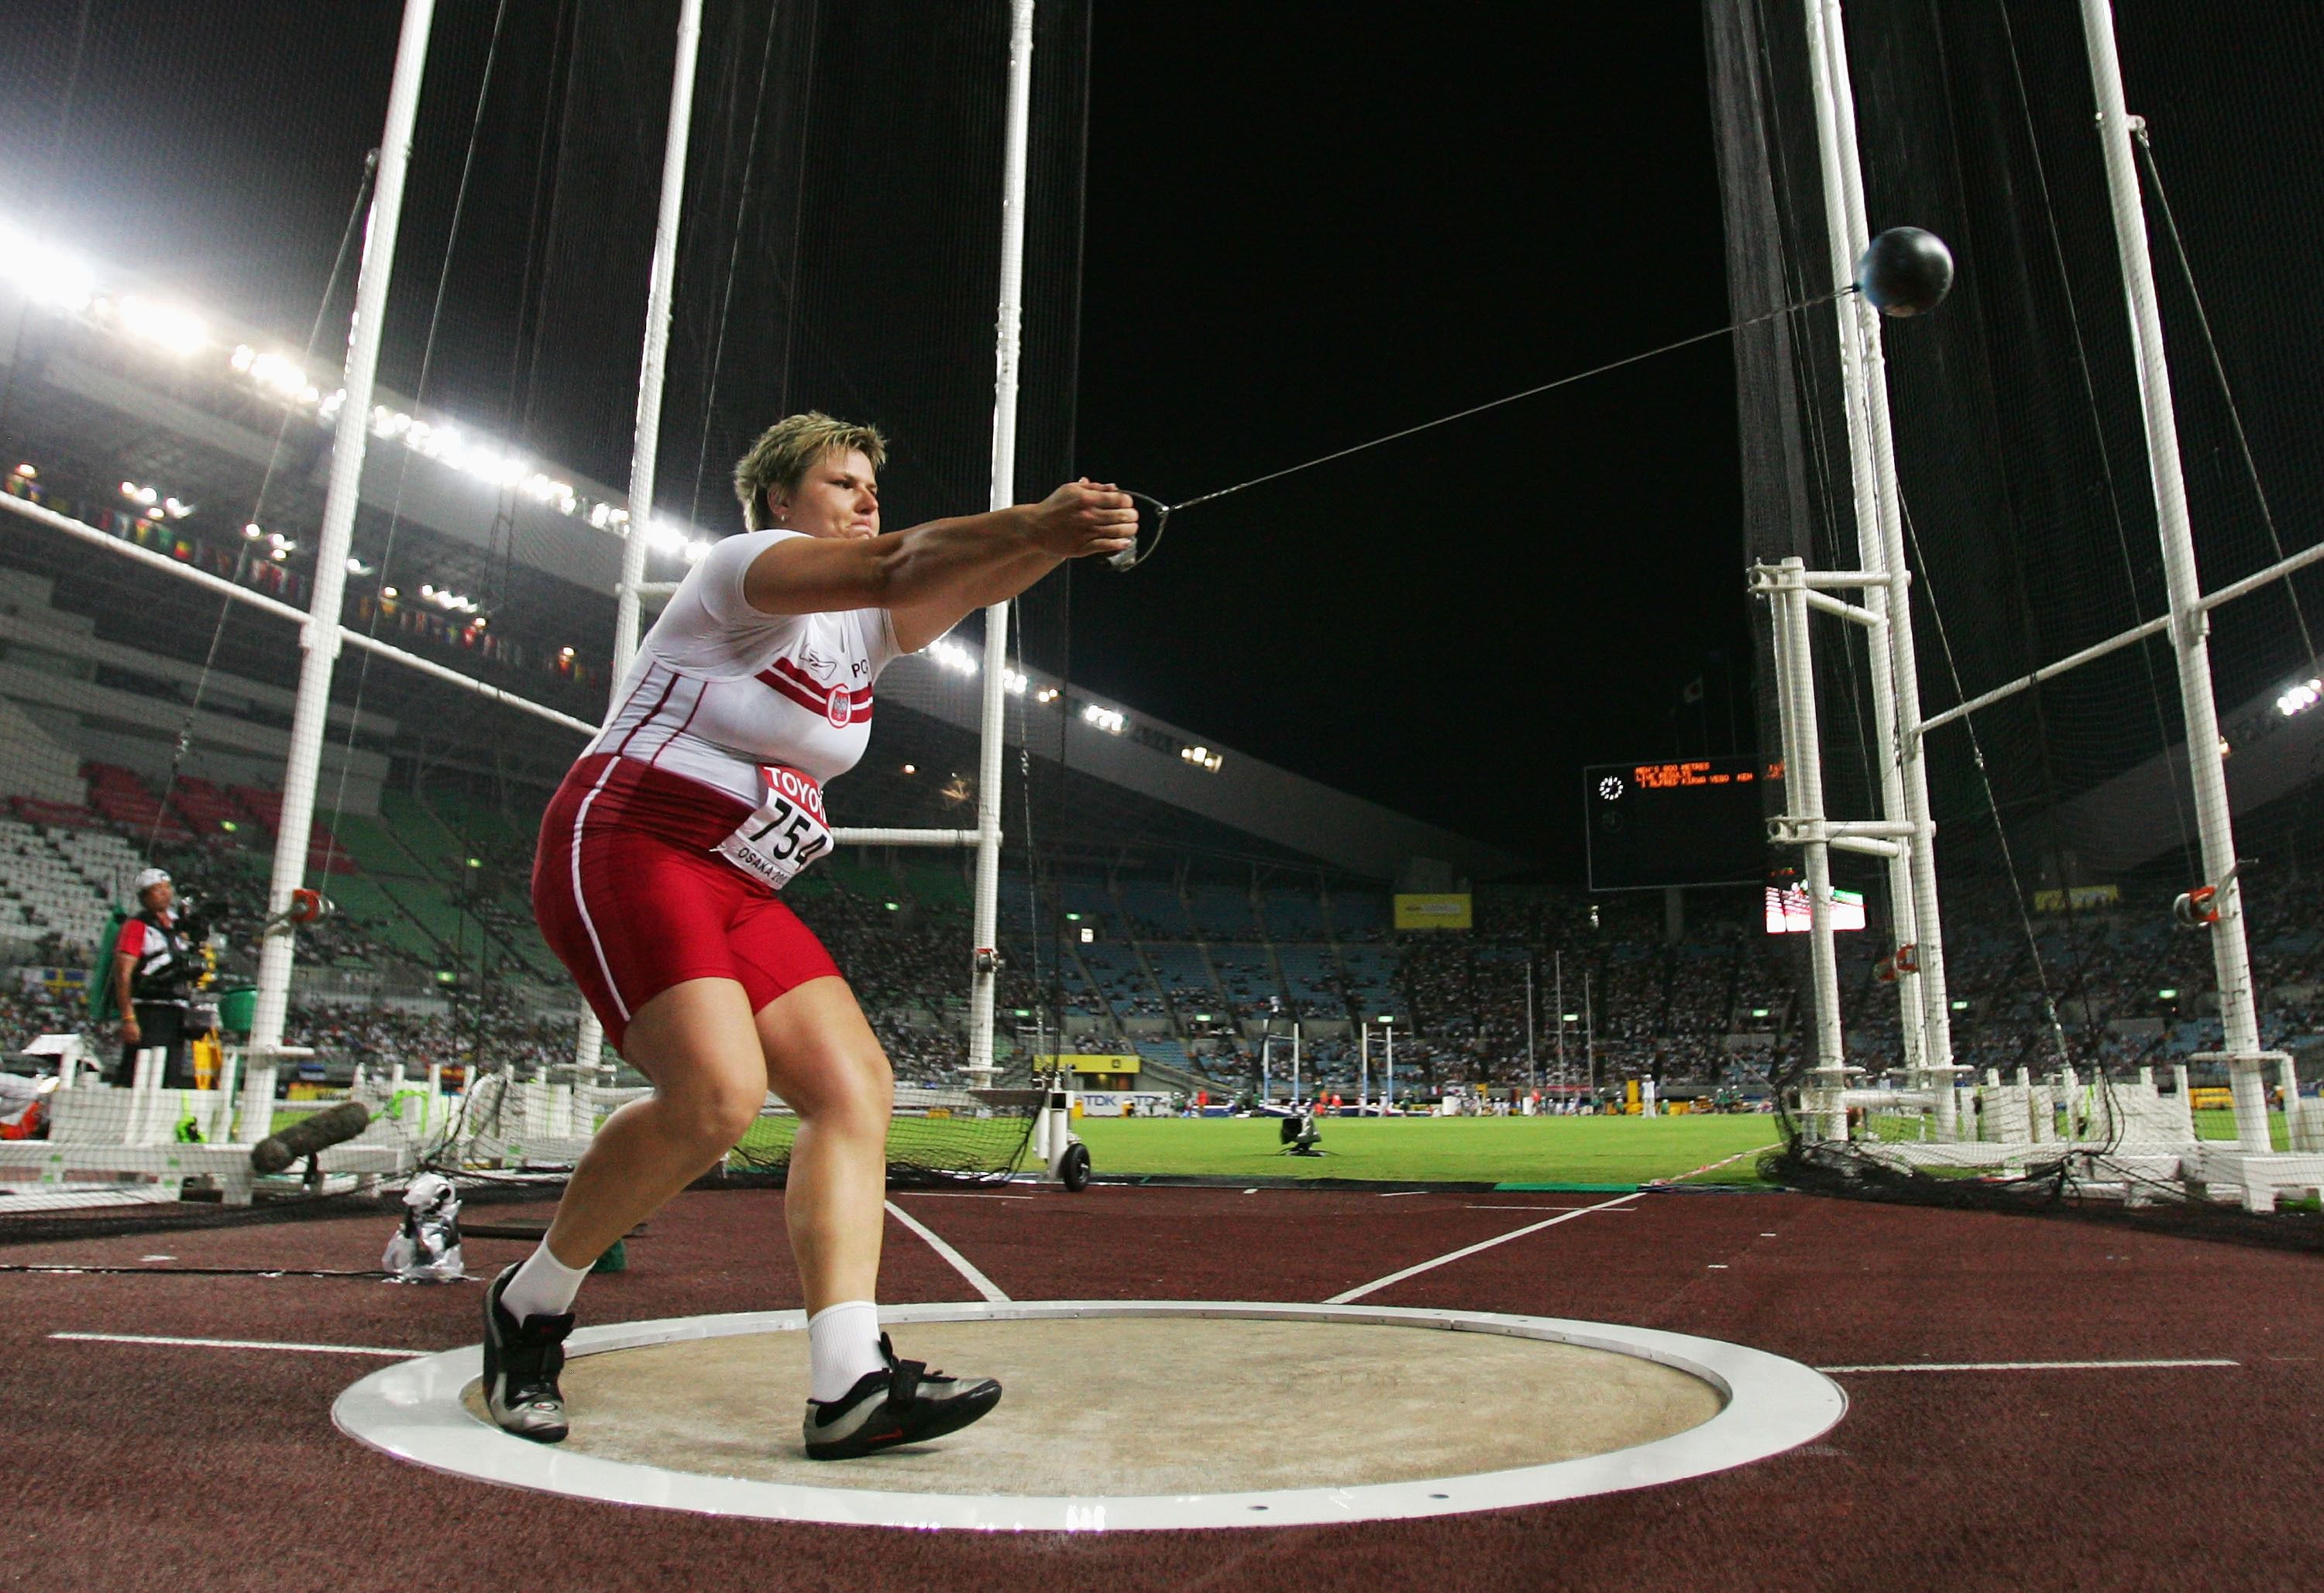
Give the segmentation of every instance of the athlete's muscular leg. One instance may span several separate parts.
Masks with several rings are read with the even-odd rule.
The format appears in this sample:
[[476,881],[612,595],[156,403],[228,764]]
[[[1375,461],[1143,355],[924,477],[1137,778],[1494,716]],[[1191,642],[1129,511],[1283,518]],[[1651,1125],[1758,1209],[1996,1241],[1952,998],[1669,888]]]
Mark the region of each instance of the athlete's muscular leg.
[[764,1082],[798,1114],[799,1121],[787,1182],[785,1216],[809,1315],[835,1303],[875,1299],[885,1216],[886,1141],[894,1095],[890,1066],[844,980],[827,976],[807,981],[761,1009],[755,1018],[765,1061]]
[[653,1095],[622,1107],[595,1136],[576,1168],[546,1238],[551,1255],[567,1266],[587,1266],[635,1225],[720,1161],[756,1120],[767,1086],[767,1073],[743,987],[731,979],[711,978],[683,982],[658,994],[636,1012],[623,1036],[622,1054],[656,1085]]

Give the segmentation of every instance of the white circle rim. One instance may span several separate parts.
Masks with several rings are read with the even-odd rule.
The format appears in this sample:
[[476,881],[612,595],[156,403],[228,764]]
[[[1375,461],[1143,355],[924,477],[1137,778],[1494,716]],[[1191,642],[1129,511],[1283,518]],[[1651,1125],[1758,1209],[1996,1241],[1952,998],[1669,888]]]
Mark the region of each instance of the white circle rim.
[[[353,1439],[400,1459],[464,1478],[597,1501],[753,1519],[925,1529],[1086,1532],[1288,1526],[1417,1518],[1538,1505],[1668,1483],[1740,1467],[1815,1441],[1844,1417],[1848,1397],[1834,1381],[1800,1362],[1721,1340],[1620,1324],[1455,1310],[1268,1303],[1056,1301],[883,1305],[882,1324],[1133,1317],[1303,1321],[1491,1333],[1632,1356],[1685,1372],[1718,1388],[1726,1403],[1711,1420],[1675,1435],[1596,1455],[1498,1471],[1348,1487],[1177,1495],[984,1496],[816,1487],[681,1471],[582,1454],[521,1440],[473,1416],[462,1398],[481,1367],[479,1345],[418,1358],[374,1372],[344,1391],[332,1406],[335,1424]],[[805,1312],[788,1310],[648,1321],[579,1329],[567,1343],[568,1358],[681,1340],[804,1330]]]

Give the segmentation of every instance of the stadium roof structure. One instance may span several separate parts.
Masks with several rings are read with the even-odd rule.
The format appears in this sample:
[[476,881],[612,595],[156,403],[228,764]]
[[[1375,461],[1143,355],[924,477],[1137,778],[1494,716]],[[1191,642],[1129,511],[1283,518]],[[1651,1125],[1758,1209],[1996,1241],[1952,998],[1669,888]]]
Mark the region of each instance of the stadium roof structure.
[[[322,511],[337,409],[334,374],[310,370],[276,339],[178,306],[145,300],[128,281],[113,287],[11,231],[0,236],[0,318],[25,318],[31,335],[0,351],[15,447],[53,506],[91,523],[152,519],[178,534],[232,548],[244,536],[279,540],[278,567],[302,573]],[[355,537],[350,602],[393,536],[396,571],[429,571],[423,592],[399,595],[455,628],[484,618],[496,642],[573,662],[570,673],[512,672],[447,640],[447,661],[567,714],[598,719],[628,511],[622,492],[379,389]],[[1525,868],[1526,860],[1321,784],[1050,676],[1011,674],[1010,741],[1060,763],[1057,801],[1037,800],[1032,816],[1049,843],[1120,861],[1148,851],[1211,853],[1389,879],[1416,857],[1482,878]],[[883,765],[965,770],[973,765],[977,693],[962,689],[982,650],[945,642],[894,666],[881,682],[883,714],[872,766],[844,787],[852,823],[924,824],[962,800],[957,784],[866,778]],[[209,626],[160,574],[87,571],[88,559],[26,550],[15,561],[56,582],[59,603],[97,614],[99,637],[169,654],[197,650]],[[571,732],[530,721],[474,753],[393,668],[371,671],[365,707],[376,724],[400,723],[398,750],[450,767],[482,759],[494,776],[530,784],[553,779],[572,755]],[[648,582],[679,579],[713,533],[660,520],[652,529]],[[142,600],[111,620],[75,580],[128,581]],[[152,620],[181,606],[185,636]],[[396,638],[425,654],[429,638]],[[264,491],[261,521],[246,519]],[[267,678],[254,658],[246,677]]]

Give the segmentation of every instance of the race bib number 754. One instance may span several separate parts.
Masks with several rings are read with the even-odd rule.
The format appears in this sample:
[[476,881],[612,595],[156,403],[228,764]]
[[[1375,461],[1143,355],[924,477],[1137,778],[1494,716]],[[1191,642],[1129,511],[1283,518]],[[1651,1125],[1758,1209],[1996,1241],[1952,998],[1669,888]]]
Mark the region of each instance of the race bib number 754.
[[833,839],[825,823],[823,796],[818,783],[800,771],[779,765],[761,768],[764,796],[759,807],[715,850],[739,868],[779,889],[816,858],[833,849]]

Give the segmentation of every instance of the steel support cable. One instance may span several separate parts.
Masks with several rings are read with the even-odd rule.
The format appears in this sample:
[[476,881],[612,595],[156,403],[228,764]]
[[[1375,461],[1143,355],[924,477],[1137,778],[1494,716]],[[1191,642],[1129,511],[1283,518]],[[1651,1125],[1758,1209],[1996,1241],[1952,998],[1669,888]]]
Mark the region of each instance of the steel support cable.
[[[221,596],[219,610],[180,729],[173,746],[169,769],[146,844],[147,861],[151,861],[189,747],[194,723],[202,707],[234,606],[234,599]],[[311,367],[327,318],[358,236],[377,172],[378,152],[368,152],[330,272],[313,319],[302,358],[303,367]],[[280,465],[293,409],[285,402],[245,525],[259,525]],[[239,585],[247,566],[253,543],[246,536],[238,548],[231,580]]]
[[[454,258],[469,198],[484,122],[508,17],[509,0],[499,0],[478,87],[411,399],[415,411],[425,402],[434,362]],[[344,823],[347,784],[355,760],[356,739],[370,681],[373,650],[365,648],[360,663],[334,794],[323,868],[327,874],[340,855],[339,831]],[[399,538],[411,451],[400,449],[386,533],[376,567],[380,577],[364,634],[375,642],[385,611],[384,596]],[[471,905],[464,905],[460,916],[462,925],[474,917],[477,932],[476,953],[481,989],[490,930]],[[448,949],[456,959],[463,952],[456,944]],[[476,1047],[472,1046],[469,1062],[480,1061]],[[464,897],[464,904],[473,904],[473,897]],[[475,723],[473,714],[463,723]]]
[[[2215,339],[2206,307],[2155,161],[2147,127],[2141,121],[2133,130],[2135,148],[2144,159],[2148,174],[2185,281],[2209,363],[2227,410],[2229,419],[2275,561],[2281,564],[2286,557],[2266,493],[2261,481],[2242,416]],[[2309,662],[2319,656],[2295,584],[2287,579],[2285,588]]]

